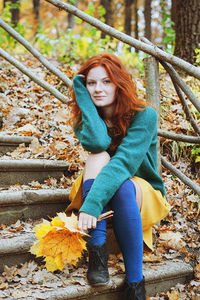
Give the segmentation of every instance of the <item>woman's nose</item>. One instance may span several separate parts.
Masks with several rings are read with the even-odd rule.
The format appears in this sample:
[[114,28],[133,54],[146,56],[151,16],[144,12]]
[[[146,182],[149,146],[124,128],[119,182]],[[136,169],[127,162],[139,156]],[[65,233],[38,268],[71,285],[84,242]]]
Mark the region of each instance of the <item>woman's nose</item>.
[[95,91],[102,91],[102,86],[101,82],[97,82],[95,87]]

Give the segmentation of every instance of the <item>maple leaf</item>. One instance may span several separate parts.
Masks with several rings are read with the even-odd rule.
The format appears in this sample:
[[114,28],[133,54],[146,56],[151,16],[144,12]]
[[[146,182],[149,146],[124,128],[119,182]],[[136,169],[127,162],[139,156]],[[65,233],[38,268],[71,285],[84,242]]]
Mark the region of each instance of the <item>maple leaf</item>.
[[199,282],[200,280],[200,264],[198,264],[198,266],[197,264],[195,268],[194,269],[195,277]]
[[30,124],[27,124],[22,127],[19,127],[17,130],[18,132],[24,135],[26,135],[30,136],[34,133],[38,133],[38,132],[35,126],[34,126]]
[[169,300],[179,300],[180,298],[180,293],[178,291],[174,290],[170,292],[167,292],[167,297],[168,295]]
[[186,246],[186,244],[183,240],[183,237],[181,233],[179,232],[175,232],[169,231],[167,232],[161,232],[160,235],[160,239],[165,246],[165,247],[177,250],[181,249]]
[[35,226],[34,229],[36,236],[37,240],[35,244],[31,247],[30,252],[38,257],[43,256],[47,270],[52,272],[56,270],[63,270],[66,264],[76,265],[78,261],[82,254],[83,250],[86,250],[86,241],[83,240],[82,236],[87,234],[78,230],[78,218],[73,214],[68,218],[65,213],[58,213],[56,217],[52,218],[51,222],[45,220],[41,223]]

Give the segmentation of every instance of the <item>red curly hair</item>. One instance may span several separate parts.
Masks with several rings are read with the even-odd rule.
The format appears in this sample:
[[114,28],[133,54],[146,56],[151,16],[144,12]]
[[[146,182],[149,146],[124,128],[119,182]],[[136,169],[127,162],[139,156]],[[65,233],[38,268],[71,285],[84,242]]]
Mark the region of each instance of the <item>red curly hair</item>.
[[[109,53],[101,53],[90,58],[84,63],[80,69],[77,74],[83,74],[86,79],[89,72],[92,68],[100,66],[104,67],[112,83],[113,83],[117,86],[116,93],[116,103],[113,115],[111,121],[113,125],[114,139],[115,141],[112,148],[116,148],[117,145],[119,145],[122,139],[126,135],[127,129],[133,116],[136,111],[145,110],[147,105],[149,105],[147,102],[139,98],[138,97],[135,84],[133,81],[131,75],[127,71],[121,62],[118,57],[113,54]],[[75,127],[75,128],[81,124],[81,111],[75,100],[75,94],[73,90],[72,95],[71,107],[72,109],[72,115],[71,119]],[[100,109],[98,109],[99,115],[102,117]]]

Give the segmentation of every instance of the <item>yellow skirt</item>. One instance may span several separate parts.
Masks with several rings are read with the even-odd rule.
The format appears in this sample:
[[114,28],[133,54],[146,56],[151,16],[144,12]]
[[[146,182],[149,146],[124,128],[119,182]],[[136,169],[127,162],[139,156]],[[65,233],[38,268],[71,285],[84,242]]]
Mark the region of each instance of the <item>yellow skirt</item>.
[[[132,178],[136,184],[140,187],[142,200],[141,213],[142,222],[143,230],[143,239],[146,245],[151,249],[153,248],[152,241],[152,226],[156,224],[165,217],[167,216],[171,208],[170,204],[166,200],[159,190],[155,190],[148,182],[141,178],[135,176]],[[71,190],[69,197],[70,203],[66,210],[67,216],[74,210],[79,210],[82,204],[82,194],[83,172],[76,180],[73,184]],[[137,194],[137,188],[136,191]]]

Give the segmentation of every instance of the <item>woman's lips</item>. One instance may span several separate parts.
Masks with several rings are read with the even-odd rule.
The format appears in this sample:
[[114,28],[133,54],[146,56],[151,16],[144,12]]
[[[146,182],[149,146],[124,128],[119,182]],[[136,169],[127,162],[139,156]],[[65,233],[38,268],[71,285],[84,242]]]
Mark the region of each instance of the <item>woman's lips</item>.
[[94,96],[95,99],[99,100],[104,98],[104,96]]

